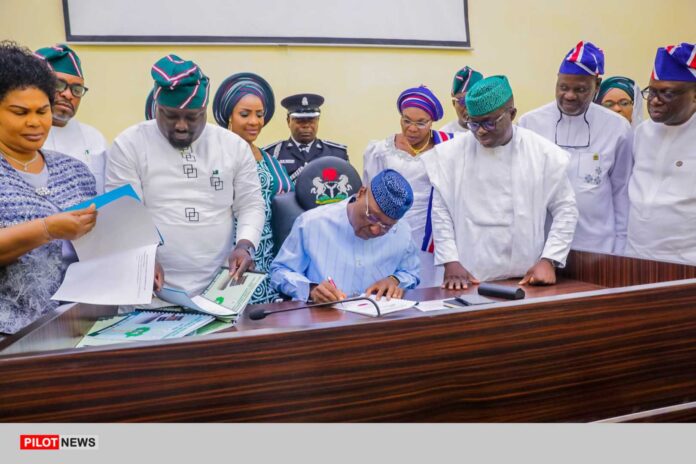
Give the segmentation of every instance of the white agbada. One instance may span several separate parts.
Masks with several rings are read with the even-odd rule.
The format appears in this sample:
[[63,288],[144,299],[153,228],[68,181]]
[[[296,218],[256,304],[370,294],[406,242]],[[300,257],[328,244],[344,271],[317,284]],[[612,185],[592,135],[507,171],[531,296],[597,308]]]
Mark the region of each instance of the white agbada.
[[461,126],[458,119],[454,119],[456,120],[451,121],[439,129],[440,131],[449,133],[456,134],[469,131],[465,127]]
[[431,185],[420,158],[433,149],[424,152],[417,156],[413,156],[396,147],[394,137],[396,136],[392,135],[383,140],[370,142],[364,153],[363,160],[363,185],[367,186],[374,176],[385,169],[393,169],[401,174],[410,184],[414,194],[414,200],[413,204],[404,217],[411,229],[413,240],[419,252],[421,281],[418,288],[424,288],[438,286],[442,284],[444,273],[442,266],[435,267],[434,254],[420,250],[424,239],[428,207],[431,189]]
[[567,173],[575,192],[578,209],[580,214],[572,248],[607,253],[622,253],[625,247],[628,209],[628,181],[633,163],[632,152],[632,129],[627,120],[618,114],[596,104],[590,104],[586,114],[587,123],[583,115],[562,117],[555,101],[522,115],[518,126],[532,130],[570,153],[570,160]]
[[636,129],[634,144],[635,163],[629,185],[630,210],[628,224],[627,254],[655,260],[677,261],[696,265],[696,113],[686,122],[677,126],[671,126],[647,120]]
[[[523,128],[513,127],[513,137],[506,145],[493,148],[483,147],[470,132],[457,137],[447,143],[439,145],[421,158],[435,191],[432,214],[435,243],[435,264],[458,261],[477,278],[483,281],[522,276],[543,257],[557,262],[564,267],[573,237],[578,215],[573,190],[566,174],[569,154],[540,136]],[[545,223],[548,211],[553,218],[548,237],[545,241]]]
[[107,143],[104,137],[96,128],[80,122],[73,118],[63,127],[52,126],[43,148],[68,155],[86,164],[96,180],[97,193],[102,194],[104,190],[105,162]]
[[106,183],[107,191],[128,183],[132,185],[152,215],[154,221],[164,239],[164,245],[158,249],[157,258],[165,272],[165,286],[195,294],[200,293],[209,283],[220,266],[227,265],[227,259],[233,247],[233,213],[237,220],[236,236],[239,240],[246,239],[258,246],[265,216],[265,209],[256,168],[256,163],[248,144],[236,134],[217,126],[207,124],[200,137],[194,141],[189,150],[181,150],[173,147],[158,128],[156,119],[140,123],[127,129],[116,138],[107,156]]

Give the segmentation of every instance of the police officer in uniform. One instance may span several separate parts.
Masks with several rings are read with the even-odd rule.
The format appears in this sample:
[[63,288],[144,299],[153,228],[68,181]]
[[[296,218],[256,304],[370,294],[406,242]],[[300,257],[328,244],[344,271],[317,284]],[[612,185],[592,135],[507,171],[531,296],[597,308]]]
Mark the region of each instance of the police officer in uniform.
[[317,158],[327,156],[335,156],[348,161],[347,146],[337,143],[318,139],[317,135],[320,113],[320,107],[325,100],[322,96],[314,94],[299,94],[285,97],[280,104],[288,110],[287,120],[291,135],[289,139],[266,146],[264,150],[277,159],[285,168],[294,182],[307,164]]

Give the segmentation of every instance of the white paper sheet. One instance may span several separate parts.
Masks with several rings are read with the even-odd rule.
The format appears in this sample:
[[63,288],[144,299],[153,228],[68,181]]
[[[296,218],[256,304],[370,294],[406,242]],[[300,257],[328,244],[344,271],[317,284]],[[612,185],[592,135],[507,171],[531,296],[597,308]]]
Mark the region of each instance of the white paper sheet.
[[74,263],[68,267],[63,283],[51,299],[55,300],[110,305],[120,305],[147,304],[151,302],[154,277],[154,264],[157,245],[148,245],[137,249],[121,251],[87,260]]
[[136,198],[131,186],[127,185],[99,196],[82,205],[76,205],[73,209],[95,203],[99,209],[95,228],[82,237],[72,242],[79,260],[69,266],[62,284],[52,298],[53,300],[110,305],[127,305],[146,304],[151,303],[156,250],[161,238],[146,208]]
[[444,305],[443,300],[433,300],[429,301],[420,301],[416,307],[419,311],[426,312],[439,310],[448,309],[448,307]]
[[[398,299],[394,298],[387,300],[386,297],[382,297],[379,301],[373,298],[369,298],[379,306],[381,314],[384,315],[411,308],[416,304],[416,301]],[[374,305],[367,301],[362,300],[340,303],[333,305],[334,308],[352,312],[368,316],[377,317],[377,313]]]

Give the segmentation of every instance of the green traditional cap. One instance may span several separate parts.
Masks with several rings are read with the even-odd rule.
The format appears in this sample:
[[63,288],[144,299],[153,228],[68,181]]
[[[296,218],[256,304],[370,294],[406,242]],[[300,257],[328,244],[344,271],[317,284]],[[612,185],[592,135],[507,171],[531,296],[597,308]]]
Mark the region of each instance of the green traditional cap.
[[175,55],[167,55],[159,60],[152,66],[151,74],[155,82],[154,93],[154,99],[158,105],[183,109],[194,109],[207,107],[209,92],[209,80],[195,63],[191,61],[186,61]]
[[468,91],[469,88],[477,82],[483,79],[483,75],[479,72],[478,72],[467,66],[456,72],[453,80],[452,89],[452,96],[463,91]]
[[465,98],[466,106],[470,117],[479,117],[490,113],[502,107],[513,95],[508,79],[503,75],[489,77],[481,80],[472,86],[468,91]]
[[53,46],[41,48],[34,52],[35,56],[39,57],[47,62],[55,72],[59,72],[83,78],[80,59],[74,51],[66,44],[57,44]]

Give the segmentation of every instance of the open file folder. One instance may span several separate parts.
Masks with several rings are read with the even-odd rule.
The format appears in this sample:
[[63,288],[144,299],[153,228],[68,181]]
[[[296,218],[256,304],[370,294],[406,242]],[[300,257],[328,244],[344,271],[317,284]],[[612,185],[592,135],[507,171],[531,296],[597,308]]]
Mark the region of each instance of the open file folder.
[[98,304],[119,305],[147,304],[151,302],[154,277],[155,256],[157,247],[161,242],[161,237],[147,210],[140,201],[130,185],[126,185],[81,204],[73,206],[69,210],[81,209],[95,203],[99,212],[94,230],[72,242],[79,260],[68,267],[63,283],[53,296],[53,300]]

